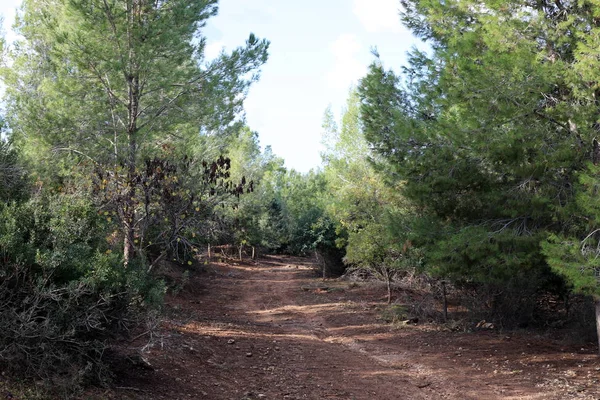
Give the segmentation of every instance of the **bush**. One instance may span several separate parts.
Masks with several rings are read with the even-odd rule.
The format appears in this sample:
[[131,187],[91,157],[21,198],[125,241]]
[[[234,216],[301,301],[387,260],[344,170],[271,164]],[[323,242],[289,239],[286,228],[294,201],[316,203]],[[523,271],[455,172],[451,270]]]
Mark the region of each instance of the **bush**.
[[105,340],[113,330],[110,325],[122,319],[128,308],[123,295],[118,293],[108,295],[97,292],[88,284],[77,282],[62,286],[56,286],[48,279],[37,277],[28,267],[13,265],[12,268],[4,268],[4,278],[0,286],[0,300],[2,304],[2,313],[0,317],[0,328],[3,334],[0,340],[0,356],[5,369],[22,376],[42,378],[55,387],[70,389],[78,386],[86,381],[106,382],[108,376],[107,371],[102,361],[102,356],[106,346]]
[[[17,151],[13,148],[12,143],[3,139],[0,134],[0,200],[5,201],[9,199],[23,198],[27,192],[26,172],[20,162]],[[0,121],[0,131],[2,128],[2,121]]]
[[43,379],[55,388],[71,390],[85,383],[106,383],[110,374],[102,359],[109,340],[127,327],[124,321],[132,321],[139,310],[162,300],[163,286],[149,278],[144,270],[133,262],[125,270],[118,249],[112,250],[106,238],[108,233],[102,218],[96,213],[91,203],[84,198],[73,195],[56,195],[36,198],[22,204],[0,205],[0,359],[3,370],[24,376]]

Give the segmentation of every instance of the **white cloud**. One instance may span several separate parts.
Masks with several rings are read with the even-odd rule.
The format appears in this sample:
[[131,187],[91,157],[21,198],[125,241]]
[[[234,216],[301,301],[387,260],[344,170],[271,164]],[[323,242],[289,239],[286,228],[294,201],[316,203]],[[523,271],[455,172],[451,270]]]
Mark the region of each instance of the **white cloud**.
[[332,52],[334,56],[334,64],[328,75],[328,82],[330,86],[336,89],[346,89],[358,79],[365,75],[367,68],[357,57],[362,47],[356,36],[351,34],[343,34],[338,37],[330,46]]
[[216,58],[220,53],[223,50],[225,42],[221,41],[217,41],[215,42],[209,43],[206,45],[204,53],[206,60],[212,60]]
[[398,0],[354,0],[353,11],[367,31],[371,33],[386,32],[398,33],[402,30],[402,26],[400,22],[399,11],[400,4]]

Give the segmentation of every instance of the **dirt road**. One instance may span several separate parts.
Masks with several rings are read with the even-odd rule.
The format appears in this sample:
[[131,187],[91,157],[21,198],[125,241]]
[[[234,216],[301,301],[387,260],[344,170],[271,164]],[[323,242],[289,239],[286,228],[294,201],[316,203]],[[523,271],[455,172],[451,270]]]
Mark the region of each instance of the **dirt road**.
[[118,389],[104,392],[106,398],[133,399],[233,399],[357,399],[600,399],[600,361],[593,346],[570,346],[526,333],[472,332],[451,332],[426,324],[398,327],[379,320],[385,288],[371,285],[352,285],[347,282],[319,280],[303,260],[283,257],[267,257],[258,264],[219,264],[206,272],[193,276],[177,296],[169,296],[170,315],[152,335],[141,338],[137,345],[148,342],[143,355],[153,369],[125,364],[119,373]]

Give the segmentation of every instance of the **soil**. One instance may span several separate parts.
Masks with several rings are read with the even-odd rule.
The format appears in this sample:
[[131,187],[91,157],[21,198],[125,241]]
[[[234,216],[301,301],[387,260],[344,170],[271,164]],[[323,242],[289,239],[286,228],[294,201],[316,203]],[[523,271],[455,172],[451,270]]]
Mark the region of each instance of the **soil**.
[[381,318],[387,291],[383,285],[319,279],[307,260],[281,256],[269,256],[256,263],[219,263],[206,267],[204,272],[193,274],[177,295],[169,295],[167,301],[169,311],[157,327],[131,344],[131,351],[144,347],[139,360],[132,356],[119,367],[115,389],[87,393],[88,398],[129,399],[207,399],[222,400],[279,399],[391,399],[600,399],[600,361],[595,344],[576,345],[531,332],[501,332],[493,329],[453,332],[444,326],[427,323],[386,323]]

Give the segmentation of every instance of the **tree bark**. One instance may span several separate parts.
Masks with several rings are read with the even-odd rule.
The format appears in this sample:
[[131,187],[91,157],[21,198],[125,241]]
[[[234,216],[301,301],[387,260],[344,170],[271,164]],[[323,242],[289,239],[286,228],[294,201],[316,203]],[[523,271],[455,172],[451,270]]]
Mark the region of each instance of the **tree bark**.
[[134,181],[136,172],[135,154],[136,150],[135,132],[128,132],[129,146],[129,152],[127,160],[128,166],[127,176],[125,182],[125,192],[123,198],[123,215],[124,241],[123,258],[124,266],[127,267],[131,258],[133,257],[134,250],[135,220],[135,204],[134,200],[136,190]]
[[386,268],[384,269],[385,273],[385,276],[387,288],[387,304],[391,304],[392,297],[391,280],[391,276],[390,272],[388,268]]
[[129,21],[127,36],[129,53],[127,69],[124,73],[124,78],[126,82],[128,91],[128,96],[127,107],[128,111],[127,132],[126,132],[128,148],[126,158],[127,174],[125,191],[123,201],[124,246],[123,255],[124,265],[126,268],[134,252],[134,242],[136,213],[134,200],[136,192],[135,179],[137,163],[136,162],[137,151],[138,119],[141,99],[140,86],[139,63],[136,52],[136,44],[133,38],[133,32],[135,27],[139,25],[139,19],[141,15],[141,1],[135,0],[131,3],[127,3],[127,10]]
[[600,353],[600,297],[596,296],[594,298],[595,307],[596,325],[598,339],[599,349],[599,355]]
[[447,282],[443,281],[441,282],[442,286],[443,298],[443,303],[444,321],[447,322],[448,320],[448,309],[447,298],[446,283]]

